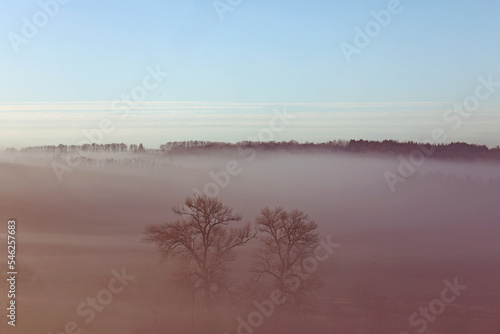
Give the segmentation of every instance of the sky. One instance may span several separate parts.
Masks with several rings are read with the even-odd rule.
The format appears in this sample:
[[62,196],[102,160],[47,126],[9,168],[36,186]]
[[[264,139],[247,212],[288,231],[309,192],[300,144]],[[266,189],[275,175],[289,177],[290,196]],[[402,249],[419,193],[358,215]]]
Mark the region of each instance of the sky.
[[[91,0],[0,1],[0,140],[3,146],[68,143],[73,144],[81,140],[82,132],[96,127],[103,118],[115,118],[113,132],[103,138],[103,142],[118,141],[128,143],[141,141],[152,147],[168,141],[194,139],[232,141],[245,140],[265,128],[275,112],[286,108],[297,116],[285,130],[275,134],[275,140],[319,141],[356,138],[372,139],[423,140],[437,127],[443,127],[449,134],[448,139],[472,142],[494,146],[500,144],[500,87],[496,87],[457,129],[450,127],[453,123],[442,121],[446,110],[474,95],[482,77],[500,82],[500,44],[496,41],[500,30],[500,2],[493,0],[391,1],[271,0],[265,2],[248,0],[141,1],[115,0],[99,1]],[[116,119],[115,101],[133,101],[128,119]]]

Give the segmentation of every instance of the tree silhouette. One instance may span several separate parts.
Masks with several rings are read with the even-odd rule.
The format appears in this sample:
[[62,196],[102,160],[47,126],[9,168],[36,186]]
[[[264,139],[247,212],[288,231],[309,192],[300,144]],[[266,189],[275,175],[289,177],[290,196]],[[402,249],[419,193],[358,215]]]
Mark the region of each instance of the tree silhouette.
[[307,299],[318,283],[315,278],[303,269],[304,260],[313,255],[319,241],[316,223],[300,210],[286,211],[280,207],[273,209],[266,208],[262,209],[260,214],[256,219],[258,234],[261,244],[255,258],[255,267],[253,271],[258,274],[258,278],[265,276],[271,279],[274,287],[282,291],[288,304],[301,308],[306,305]]
[[214,303],[227,297],[229,293],[229,263],[235,259],[235,248],[244,244],[254,237],[249,223],[242,227],[233,227],[228,225],[241,221],[242,215],[234,214],[232,208],[226,206],[216,198],[203,195],[197,195],[192,198],[186,198],[184,204],[173,208],[173,212],[181,218],[175,221],[160,225],[148,225],[145,230],[144,243],[155,243],[158,247],[164,261],[170,259],[177,262],[185,274],[185,278],[190,282],[196,296],[202,299],[207,310],[210,322],[215,322],[213,309]]

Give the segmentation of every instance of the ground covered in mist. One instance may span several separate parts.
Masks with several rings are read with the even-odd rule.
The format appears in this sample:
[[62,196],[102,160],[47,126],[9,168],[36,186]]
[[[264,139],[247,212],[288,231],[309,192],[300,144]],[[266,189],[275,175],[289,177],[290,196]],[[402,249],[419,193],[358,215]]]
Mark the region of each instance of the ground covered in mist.
[[[322,238],[329,237],[340,246],[328,260],[319,264],[317,274],[323,283],[313,311],[305,314],[295,314],[279,308],[257,328],[251,328],[256,333],[455,333],[499,334],[500,330],[500,204],[500,170],[498,162],[448,162],[426,160],[405,177],[397,173],[401,163],[396,157],[372,157],[319,153],[300,153],[288,154],[242,151],[228,154],[188,154],[151,158],[136,156],[130,158],[143,163],[81,165],[57,176],[49,159],[41,155],[21,164],[12,155],[4,156],[0,168],[0,218],[3,222],[14,217],[17,221],[19,280],[17,328],[8,328],[5,320],[0,326],[0,331],[7,333],[72,333],[74,323],[85,333],[128,333],[132,334],[177,333],[202,333],[203,315],[192,307],[192,298],[173,280],[169,264],[161,263],[155,247],[141,242],[145,225],[165,223],[174,217],[170,209],[197,191],[214,195],[243,215],[243,221],[253,222],[261,208],[278,206],[305,211],[318,225]],[[238,334],[239,316],[246,321],[255,307],[250,299],[222,308],[224,332]],[[247,275],[255,242],[240,249],[233,274],[243,282],[251,276]],[[394,173],[404,180],[394,184],[393,190],[388,184],[386,172]],[[105,301],[92,311],[87,298]],[[455,295],[449,285],[457,281],[464,288]],[[426,315],[419,310],[423,307],[432,310]],[[1,299],[6,306],[5,289]],[[239,333],[250,332],[240,327]],[[6,230],[1,232],[5,242]]]

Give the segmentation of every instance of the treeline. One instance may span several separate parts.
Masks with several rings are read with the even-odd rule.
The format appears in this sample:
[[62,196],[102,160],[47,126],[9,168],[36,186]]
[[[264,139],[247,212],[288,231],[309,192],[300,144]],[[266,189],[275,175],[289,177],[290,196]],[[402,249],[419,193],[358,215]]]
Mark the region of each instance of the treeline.
[[423,144],[411,141],[405,142],[401,142],[393,140],[376,141],[358,140],[338,140],[319,143],[314,143],[308,142],[302,143],[292,140],[291,141],[273,142],[262,142],[246,141],[234,143],[194,141],[176,142],[171,142],[160,146],[161,153],[194,153],[206,151],[232,151],[240,149],[253,149],[257,151],[280,152],[340,152],[358,154],[408,155],[415,151],[432,152],[431,157],[442,159],[450,159],[471,160],[479,158],[482,159],[500,159],[500,146],[491,149],[484,145],[478,145],[459,142],[455,142],[448,144]]
[[[377,141],[357,140],[338,140],[319,143],[302,143],[292,140],[279,142],[272,141],[268,142],[246,141],[235,143],[203,141],[180,141],[170,142],[160,145],[159,149],[147,149],[141,144],[135,144],[127,145],[123,143],[71,145],[45,146],[27,147],[20,150],[22,152],[38,152],[61,153],[80,151],[89,152],[138,153],[160,154],[164,155],[192,153],[215,152],[230,152],[245,149],[253,149],[257,151],[280,152],[334,152],[395,155],[406,155],[416,151],[432,152],[431,157],[442,159],[458,159],[462,160],[485,159],[500,159],[500,146],[491,149],[484,145],[478,145],[459,142],[455,142],[448,144],[423,144],[411,141],[403,142],[392,140]],[[7,151],[13,152],[17,150],[10,147]]]
[[[146,149],[144,147],[142,143],[138,145],[136,144],[132,144],[128,146],[123,143],[119,143],[103,144],[91,143],[93,144],[73,145],[68,145],[60,144],[56,146],[55,145],[35,146],[22,148],[20,151],[23,152],[38,152],[59,153],[74,152],[78,151],[91,152],[102,152],[125,153],[146,153]],[[15,152],[18,151],[14,148],[7,148],[6,151],[11,152]]]

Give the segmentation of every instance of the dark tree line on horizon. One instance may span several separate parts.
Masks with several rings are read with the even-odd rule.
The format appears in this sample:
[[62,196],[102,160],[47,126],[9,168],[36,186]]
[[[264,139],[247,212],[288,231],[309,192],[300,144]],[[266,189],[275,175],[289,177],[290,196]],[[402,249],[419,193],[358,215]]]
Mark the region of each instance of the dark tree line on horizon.
[[[454,142],[447,144],[423,144],[412,141],[402,142],[391,140],[378,141],[358,140],[338,140],[319,143],[306,142],[300,143],[294,140],[277,142],[273,141],[266,142],[244,141],[235,143],[204,141],[180,141],[170,142],[160,145],[159,149],[146,149],[143,144],[133,144],[127,145],[123,143],[70,145],[50,145],[21,148],[20,152],[31,153],[57,153],[61,154],[78,151],[84,152],[99,153],[107,152],[112,153],[145,154],[167,155],[178,154],[186,154],[210,152],[230,152],[245,149],[253,149],[257,151],[302,153],[313,152],[333,152],[396,155],[409,154],[416,150],[422,151],[432,157],[442,159],[461,159],[465,160],[480,159],[500,159],[500,145],[490,149],[485,145],[470,144],[462,142]],[[18,152],[16,148],[7,148],[6,152]]]

